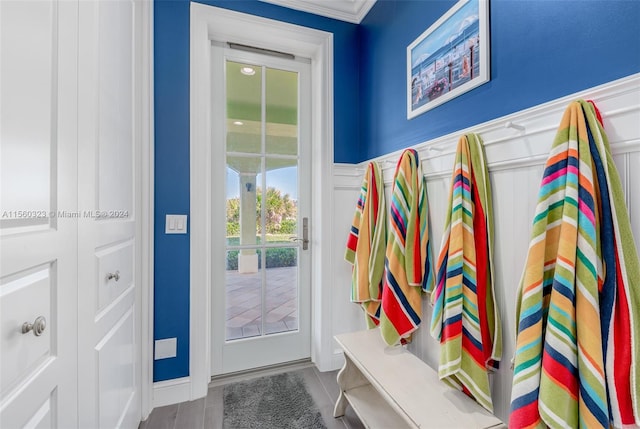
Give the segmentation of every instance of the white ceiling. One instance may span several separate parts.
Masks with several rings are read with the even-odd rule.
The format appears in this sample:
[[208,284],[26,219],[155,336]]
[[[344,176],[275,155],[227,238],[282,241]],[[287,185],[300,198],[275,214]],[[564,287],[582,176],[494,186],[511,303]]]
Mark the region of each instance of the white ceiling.
[[348,22],[359,24],[369,11],[374,4],[376,0],[260,0],[262,1],[293,9],[299,10]]

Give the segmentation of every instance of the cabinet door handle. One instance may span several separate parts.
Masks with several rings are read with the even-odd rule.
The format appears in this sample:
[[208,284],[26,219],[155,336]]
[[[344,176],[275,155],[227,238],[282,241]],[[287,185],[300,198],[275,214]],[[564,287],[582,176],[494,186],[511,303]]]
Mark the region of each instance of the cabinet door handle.
[[35,336],[41,336],[44,331],[46,327],[46,320],[44,316],[38,316],[33,323],[34,324],[27,322],[23,323],[22,328],[22,334],[26,334],[32,330]]
[[120,277],[120,274],[118,269],[115,273],[108,273],[106,277],[107,280],[112,280],[113,278],[116,282],[119,281]]

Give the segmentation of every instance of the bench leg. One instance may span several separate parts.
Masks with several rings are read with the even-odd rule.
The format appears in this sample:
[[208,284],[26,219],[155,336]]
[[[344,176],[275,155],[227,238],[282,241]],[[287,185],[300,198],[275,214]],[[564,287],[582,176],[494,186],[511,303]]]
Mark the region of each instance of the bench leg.
[[344,416],[348,402],[342,391],[341,391],[335,405],[333,414],[334,418],[336,418]]
[[348,402],[344,394],[344,385],[345,373],[347,370],[347,364],[348,360],[346,360],[344,365],[337,375],[337,382],[340,389],[340,393],[335,405],[333,414],[334,418],[344,416]]
[[368,380],[364,377],[360,371],[345,353],[345,363],[343,367],[337,375],[337,383],[340,389],[340,393],[334,408],[334,417],[340,417],[344,415],[348,401],[345,395],[345,392],[351,389],[365,385],[370,384]]

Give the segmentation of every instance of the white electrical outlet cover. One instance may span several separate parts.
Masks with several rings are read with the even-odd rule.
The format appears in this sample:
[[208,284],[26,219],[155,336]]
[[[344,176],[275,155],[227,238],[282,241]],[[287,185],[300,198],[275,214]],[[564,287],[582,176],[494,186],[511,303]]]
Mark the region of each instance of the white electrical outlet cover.
[[166,338],[168,339],[155,340],[155,352],[154,359],[157,360],[169,358],[173,358],[177,356],[177,338]]

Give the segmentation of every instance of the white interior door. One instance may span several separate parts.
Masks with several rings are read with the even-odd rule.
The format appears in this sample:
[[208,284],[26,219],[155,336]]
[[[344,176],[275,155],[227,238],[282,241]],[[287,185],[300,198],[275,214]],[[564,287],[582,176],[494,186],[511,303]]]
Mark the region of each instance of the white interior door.
[[80,1],[79,86],[79,126],[78,175],[80,184],[78,202],[81,215],[78,220],[79,298],[80,304],[78,337],[79,347],[79,425],[84,428],[136,428],[140,420],[140,398],[139,323],[139,304],[136,297],[139,283],[136,273],[138,246],[136,231],[137,210],[136,179],[139,175],[135,167],[140,147],[139,109],[140,105],[139,59],[143,56],[137,50],[140,45],[139,2],[130,0]]
[[63,216],[62,212],[75,213],[77,209],[77,89],[77,3],[65,1],[0,1],[0,314],[0,428],[77,427],[76,331],[77,327],[77,231],[75,219]]
[[226,172],[224,192],[214,192],[213,200],[212,323],[212,373],[216,375],[303,359],[310,357],[310,251],[308,247],[310,216],[310,62],[214,46],[212,55],[214,75],[213,101],[217,104],[214,115],[214,129],[225,131],[213,137],[213,167]]

